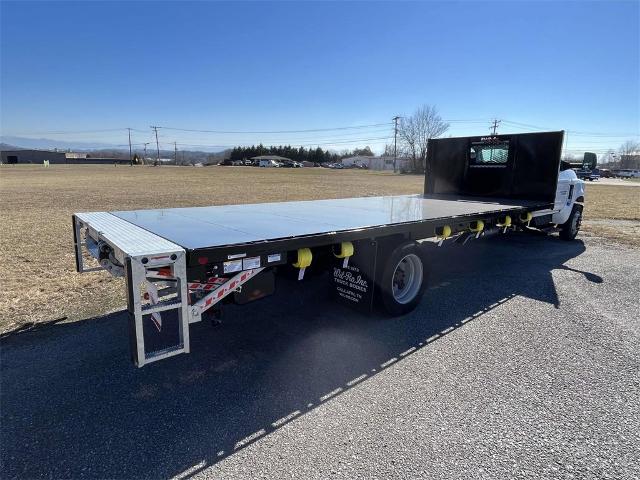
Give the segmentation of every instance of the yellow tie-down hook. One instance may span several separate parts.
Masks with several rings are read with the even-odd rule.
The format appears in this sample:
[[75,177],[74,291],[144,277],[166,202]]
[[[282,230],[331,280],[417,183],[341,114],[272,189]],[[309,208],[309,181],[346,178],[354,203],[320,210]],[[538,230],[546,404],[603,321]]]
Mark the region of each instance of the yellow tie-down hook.
[[334,257],[343,259],[343,263],[342,268],[347,268],[349,259],[354,253],[354,247],[352,242],[341,242],[339,246],[339,253],[334,253]]
[[439,239],[438,246],[442,245],[444,240],[450,237],[452,233],[452,229],[449,225],[445,225],[441,227],[437,227],[435,232],[436,234],[436,238]]
[[292,265],[299,269],[298,280],[302,280],[304,278],[304,274],[307,267],[311,265],[312,259],[312,251],[308,248],[302,248],[297,250],[297,261]]
[[476,233],[475,237],[476,239],[480,236],[484,229],[484,223],[482,220],[478,220],[470,223],[469,228],[470,231]]
[[510,216],[506,214],[506,216],[499,218],[498,221],[497,226],[503,228],[503,233],[506,233],[507,229],[512,225],[512,220]]
[[525,212],[520,215],[520,220],[524,223],[526,223],[527,227],[528,227],[533,217],[531,212]]

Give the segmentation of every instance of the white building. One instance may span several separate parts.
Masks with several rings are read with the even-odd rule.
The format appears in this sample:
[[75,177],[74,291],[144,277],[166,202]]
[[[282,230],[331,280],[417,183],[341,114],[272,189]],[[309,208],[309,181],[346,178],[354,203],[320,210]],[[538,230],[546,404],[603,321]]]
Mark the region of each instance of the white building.
[[[390,156],[380,156],[376,157],[368,156],[354,156],[342,159],[341,162],[345,167],[358,166],[365,165],[368,169],[380,171],[385,170],[394,171],[394,158]],[[405,171],[409,165],[408,159],[402,158],[397,158],[397,171]]]

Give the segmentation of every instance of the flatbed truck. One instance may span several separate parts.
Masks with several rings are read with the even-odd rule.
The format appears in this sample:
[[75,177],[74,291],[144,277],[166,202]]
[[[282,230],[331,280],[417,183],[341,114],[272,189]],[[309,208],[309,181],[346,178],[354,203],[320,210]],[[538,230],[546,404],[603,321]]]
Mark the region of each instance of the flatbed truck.
[[103,270],[125,278],[132,359],[137,367],[190,351],[189,325],[209,315],[218,315],[223,302],[243,304],[273,293],[278,275],[295,274],[302,281],[309,270],[329,270],[337,300],[367,313],[377,306],[392,316],[407,314],[418,305],[427,285],[429,256],[437,254],[439,248],[464,244],[496,234],[503,235],[515,229],[559,232],[562,239],[573,240],[580,229],[584,197],[584,184],[571,169],[561,170],[563,131],[437,139],[429,140],[423,194],[252,204],[125,211],[75,213],[72,218],[77,272]]

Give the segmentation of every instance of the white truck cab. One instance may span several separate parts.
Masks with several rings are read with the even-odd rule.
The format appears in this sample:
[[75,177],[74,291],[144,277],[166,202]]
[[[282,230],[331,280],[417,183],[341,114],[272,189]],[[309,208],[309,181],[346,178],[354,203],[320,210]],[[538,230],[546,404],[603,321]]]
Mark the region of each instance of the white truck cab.
[[561,235],[568,239],[573,239],[577,235],[582,219],[582,213],[585,191],[585,182],[577,177],[576,172],[572,169],[560,170],[558,177],[555,200],[553,209],[549,210],[541,210],[533,213],[533,218],[540,220],[547,218],[550,224],[555,224],[561,228]]

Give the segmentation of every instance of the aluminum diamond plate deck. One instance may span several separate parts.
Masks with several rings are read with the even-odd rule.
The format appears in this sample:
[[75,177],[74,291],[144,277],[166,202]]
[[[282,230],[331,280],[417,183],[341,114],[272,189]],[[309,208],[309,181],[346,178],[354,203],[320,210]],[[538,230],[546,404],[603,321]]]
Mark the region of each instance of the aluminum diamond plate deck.
[[157,254],[183,251],[182,247],[144,229],[107,212],[87,212],[75,214],[77,219],[97,231],[108,241],[112,243],[128,255],[132,256]]
[[372,197],[254,204],[111,212],[117,217],[182,246],[186,249],[197,249],[307,236],[393,225],[459,217],[463,216],[519,210],[536,206],[539,202],[496,199],[464,199],[426,198],[421,195]]

